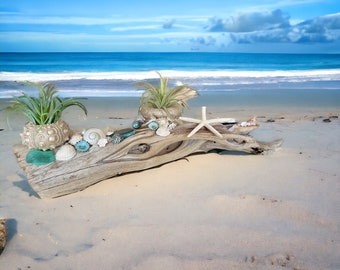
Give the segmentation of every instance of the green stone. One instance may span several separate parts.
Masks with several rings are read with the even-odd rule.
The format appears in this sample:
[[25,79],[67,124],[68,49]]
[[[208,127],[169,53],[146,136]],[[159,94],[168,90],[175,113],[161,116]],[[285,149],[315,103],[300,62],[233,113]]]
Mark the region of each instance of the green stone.
[[32,164],[37,166],[44,165],[51,163],[55,161],[55,155],[53,151],[51,150],[47,150],[45,151],[37,149],[31,149],[27,154],[25,159],[27,163]]

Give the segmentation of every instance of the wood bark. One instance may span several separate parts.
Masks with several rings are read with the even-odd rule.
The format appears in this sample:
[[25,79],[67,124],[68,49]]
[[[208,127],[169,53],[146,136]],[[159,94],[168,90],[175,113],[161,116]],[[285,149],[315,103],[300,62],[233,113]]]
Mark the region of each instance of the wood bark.
[[187,135],[194,127],[190,124],[185,124],[178,127],[167,137],[162,137],[155,135],[155,132],[148,129],[139,130],[136,135],[132,136],[117,144],[110,143],[104,147],[91,147],[89,151],[84,153],[78,153],[73,159],[66,161],[56,161],[50,164],[41,166],[34,166],[25,162],[25,157],[29,148],[19,144],[13,147],[18,162],[27,177],[28,182],[41,198],[53,198],[77,192],[103,180],[127,173],[144,170],[177,160],[195,153],[205,153],[211,150],[223,150],[240,151],[255,154],[260,154],[264,152],[275,148],[280,145],[281,140],[269,143],[258,142],[250,136],[232,133],[226,129],[223,125],[214,126],[218,131],[222,133],[223,139],[215,136],[205,129],[202,129],[197,133],[188,139]]

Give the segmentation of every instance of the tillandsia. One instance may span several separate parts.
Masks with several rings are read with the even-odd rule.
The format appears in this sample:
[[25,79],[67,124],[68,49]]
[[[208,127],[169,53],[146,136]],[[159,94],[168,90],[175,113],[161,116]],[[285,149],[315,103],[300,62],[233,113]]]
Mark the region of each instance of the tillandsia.
[[144,92],[141,98],[141,107],[145,104],[153,105],[152,107],[165,110],[170,107],[178,105],[183,108],[188,107],[187,100],[194,97],[198,95],[196,90],[188,85],[185,84],[176,86],[171,88],[168,83],[168,78],[164,77],[158,72],[157,73],[160,78],[159,85],[155,85],[147,82],[141,82],[134,84],[137,86],[143,88]]
[[64,110],[69,107],[73,106],[77,106],[81,108],[87,116],[87,110],[84,104],[80,102],[81,98],[61,98],[56,95],[58,91],[53,84],[47,83],[34,83],[28,82],[28,84],[38,87],[39,91],[38,97],[32,97],[23,92],[22,91],[22,95],[13,97],[13,100],[10,101],[11,105],[7,107],[7,111],[17,112],[21,113],[28,118],[28,120],[34,124],[39,125],[51,124],[57,122],[61,117]]

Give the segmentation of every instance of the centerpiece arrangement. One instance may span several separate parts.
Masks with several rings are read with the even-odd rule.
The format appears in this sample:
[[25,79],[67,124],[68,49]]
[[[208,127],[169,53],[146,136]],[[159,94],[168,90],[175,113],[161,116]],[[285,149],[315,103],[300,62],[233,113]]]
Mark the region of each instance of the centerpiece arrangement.
[[[170,88],[168,78],[158,73],[160,79],[158,86],[147,82],[140,82],[135,85],[145,90],[141,97],[137,117],[132,123],[131,127],[118,130],[113,128],[105,131],[95,127],[88,129],[81,133],[70,130],[68,125],[61,120],[62,111],[71,106],[78,106],[87,114],[85,106],[77,99],[62,99],[55,95],[57,90],[50,84],[40,85],[38,98],[32,98],[25,94],[14,98],[9,110],[20,111],[29,118],[30,122],[25,126],[22,135],[22,144],[18,144],[13,147],[18,163],[25,173],[29,183],[41,198],[53,198],[82,190],[100,181],[126,173],[144,170],[174,161],[195,153],[203,153],[212,150],[225,150],[240,151],[257,154],[276,148],[281,144],[280,140],[269,143],[258,142],[247,134],[258,126],[255,119],[245,122],[238,123],[232,118],[223,118],[207,119],[206,107],[202,107],[202,115],[200,120],[181,116],[184,108],[188,107],[187,100],[197,96],[197,91],[189,85],[182,84]],[[33,150],[37,150],[41,154],[49,151],[56,154],[57,158],[40,164],[29,162],[27,158]],[[58,122],[60,128],[51,127]],[[31,126],[36,126],[34,130],[30,130]]]

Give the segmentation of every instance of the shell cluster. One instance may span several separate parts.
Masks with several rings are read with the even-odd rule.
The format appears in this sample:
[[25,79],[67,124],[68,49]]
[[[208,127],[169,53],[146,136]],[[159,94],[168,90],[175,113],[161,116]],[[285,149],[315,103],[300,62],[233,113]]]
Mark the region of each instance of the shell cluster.
[[[137,116],[136,121],[135,119],[132,123],[132,128],[137,129],[141,128],[143,125],[154,131],[155,131],[158,136],[166,137],[166,136],[170,135],[171,130],[173,130],[176,126],[175,122],[171,121],[170,121],[168,117],[153,118],[147,122],[145,124],[145,119],[140,117],[141,116]],[[117,140],[119,139],[115,138],[113,139]]]
[[82,133],[76,133],[72,135],[68,142],[57,149],[56,154],[56,160],[61,161],[66,161],[71,159],[77,155],[77,153],[90,151],[89,150],[92,146],[105,147],[108,141],[103,131],[97,128],[91,128],[86,130]]

